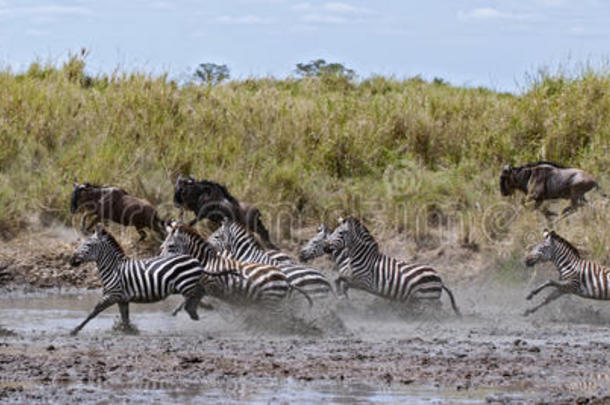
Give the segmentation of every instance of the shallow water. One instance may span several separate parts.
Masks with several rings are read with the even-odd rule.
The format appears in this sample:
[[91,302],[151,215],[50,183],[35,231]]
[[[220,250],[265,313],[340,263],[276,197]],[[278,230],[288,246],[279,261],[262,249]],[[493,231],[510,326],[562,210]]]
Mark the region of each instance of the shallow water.
[[[138,403],[320,403],[484,403],[486,399],[499,393],[525,399],[540,392],[529,392],[532,386],[513,385],[506,375],[521,368],[520,362],[537,360],[527,366],[541,368],[533,375],[548,372],[548,385],[561,391],[582,390],[581,381],[592,382],[594,392],[610,389],[610,373],[606,348],[610,345],[608,330],[610,310],[606,305],[571,298],[537,317],[524,318],[519,315],[529,303],[522,302],[521,292],[494,295],[485,306],[472,301],[463,318],[457,318],[449,311],[430,317],[412,319],[388,310],[386,303],[375,301],[364,302],[356,293],[349,302],[335,303],[337,313],[346,326],[345,333],[329,334],[319,338],[254,333],[232,323],[233,319],[225,312],[200,310],[201,321],[193,322],[183,312],[174,318],[170,312],[183,300],[178,295],[156,304],[130,304],[131,320],[141,332],[138,336],[125,336],[112,330],[119,317],[117,306],[108,309],[87,324],[76,338],[67,337],[68,332],[83,320],[101,296],[100,290],[6,293],[0,300],[0,325],[17,333],[14,337],[1,338],[0,354],[18,353],[21,347],[30,349],[30,345],[62,362],[74,352],[87,356],[88,350],[98,354],[100,349],[112,347],[113,355],[144,349],[141,355],[164,356],[168,347],[182,356],[201,355],[201,364],[216,356],[219,360],[211,361],[212,373],[196,368],[199,379],[194,382],[175,370],[183,365],[164,364],[157,376],[145,367],[129,379],[115,379],[111,365],[103,366],[103,374],[109,379],[100,381],[87,377],[96,366],[56,381],[57,371],[51,374],[52,382],[39,383],[36,377],[21,376],[0,382],[0,391],[11,384],[25,388],[9,398],[16,402],[30,402],[34,397],[58,403],[73,399],[96,402],[103,397],[107,403],[133,402]],[[482,372],[492,375],[487,364],[468,363],[463,371],[452,366],[453,362],[471,358],[491,359],[489,364],[507,362],[507,370],[494,369],[498,375],[489,380],[501,384],[501,388],[488,385],[466,386],[454,382],[448,386],[402,382],[403,377],[394,377],[386,381],[384,373],[400,374],[394,367],[402,362],[407,365],[422,359],[407,360],[415,351],[422,351],[428,359],[440,358],[436,369],[455,374],[450,380],[460,380],[461,374]],[[300,366],[312,358],[322,363],[327,359],[336,367],[347,366],[345,381],[323,367],[299,378]],[[233,358],[246,358],[246,367],[258,368],[258,374],[241,374],[242,366],[228,366],[229,374],[215,374],[220,367],[215,361]],[[561,367],[581,361],[579,342],[593,344],[591,355],[604,356],[590,366],[584,360],[567,374]],[[283,378],[278,378],[271,360],[292,371]],[[558,356],[566,356],[564,366],[552,367]],[[416,380],[434,381],[434,375],[412,376]],[[257,341],[256,353],[247,349],[250,341]],[[130,362],[118,361],[119,372]],[[36,366],[31,366],[33,375],[37,375]],[[425,374],[427,365],[419,370]],[[169,354],[169,360],[179,355]]]

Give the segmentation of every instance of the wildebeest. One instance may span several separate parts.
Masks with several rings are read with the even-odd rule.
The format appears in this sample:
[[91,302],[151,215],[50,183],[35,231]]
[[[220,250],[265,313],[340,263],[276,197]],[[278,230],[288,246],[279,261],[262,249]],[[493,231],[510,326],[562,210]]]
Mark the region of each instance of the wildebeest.
[[[80,210],[85,212],[80,224],[81,232],[90,232],[95,224],[109,220],[127,226],[135,226],[142,240],[147,236],[143,229],[148,228],[153,230],[163,237],[164,233],[164,222],[160,219],[154,206],[146,200],[129,195],[126,191],[118,187],[110,187],[93,185],[89,183],[79,184],[75,183],[71,197],[70,210],[73,214]],[[93,216],[94,220],[86,227],[86,219]]]
[[185,208],[194,212],[196,216],[188,225],[192,226],[201,219],[206,218],[220,224],[226,218],[242,224],[251,232],[258,234],[267,248],[277,249],[275,245],[270,241],[269,232],[263,224],[260,217],[260,210],[251,204],[240,202],[229,193],[226,187],[216,182],[205,180],[198,181],[191,176],[185,177],[179,176],[175,184],[174,195],[174,205],[179,208]]
[[[575,210],[585,201],[584,194],[594,188],[599,188],[598,183],[590,174],[581,169],[564,167],[554,163],[542,161],[518,167],[504,166],[500,176],[500,189],[503,196],[511,196],[515,190],[519,190],[526,194],[524,202],[535,201],[535,208],[539,208],[545,200],[556,199],[570,199],[572,204],[563,210],[562,214],[567,214]],[[552,213],[546,211],[547,215]]]

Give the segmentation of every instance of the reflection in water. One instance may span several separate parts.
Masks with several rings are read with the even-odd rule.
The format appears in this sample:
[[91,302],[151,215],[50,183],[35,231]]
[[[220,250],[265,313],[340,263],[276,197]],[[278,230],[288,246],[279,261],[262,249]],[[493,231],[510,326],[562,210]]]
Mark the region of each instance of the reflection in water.
[[401,404],[438,404],[442,403],[469,404],[485,403],[485,398],[492,390],[474,390],[462,392],[424,387],[386,386],[378,387],[362,384],[350,384],[332,381],[322,382],[303,382],[289,378],[281,380],[256,378],[248,381],[237,382],[227,379],[220,379],[212,385],[189,385],[175,386],[152,381],[144,381],[133,384],[107,384],[89,385],[75,384],[74,387],[96,390],[101,396],[110,393],[115,397],[136,402],[149,402],[153,401],[186,403],[277,404],[308,403],[364,404],[382,403]]

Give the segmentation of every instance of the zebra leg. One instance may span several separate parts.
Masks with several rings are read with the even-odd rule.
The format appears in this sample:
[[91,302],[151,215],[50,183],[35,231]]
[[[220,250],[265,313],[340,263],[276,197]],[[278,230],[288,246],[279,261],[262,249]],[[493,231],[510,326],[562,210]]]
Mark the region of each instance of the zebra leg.
[[130,324],[129,319],[129,310],[128,303],[126,302],[122,302],[118,304],[120,312],[121,318],[121,320],[124,326],[128,326]]
[[348,299],[349,297],[347,292],[349,287],[349,283],[344,278],[340,277],[339,277],[334,280],[336,291],[337,289],[337,295],[341,298],[343,298]]
[[187,295],[185,295],[185,300],[182,305],[184,309],[189,315],[192,320],[199,320],[199,317],[197,311],[200,302],[204,295],[204,290],[198,283],[193,291]]
[[555,300],[565,294],[565,292],[560,289],[556,289],[555,291],[548,296],[547,297],[542,303],[532,308],[525,311],[523,315],[523,316],[527,316],[531,314],[539,309],[544,306]]
[[559,281],[553,280],[549,280],[544,283],[530,292],[526,298],[526,300],[530,300],[542,290],[548,287],[554,287],[564,291],[565,292],[570,292],[568,290],[573,286],[573,282],[569,280]]
[[172,316],[176,316],[185,306],[186,300],[185,300],[176,307],[172,312]]
[[104,296],[98,304],[94,308],[84,321],[69,333],[73,336],[77,334],[89,321],[95,317],[100,313],[111,306],[120,302],[120,298],[116,296]]

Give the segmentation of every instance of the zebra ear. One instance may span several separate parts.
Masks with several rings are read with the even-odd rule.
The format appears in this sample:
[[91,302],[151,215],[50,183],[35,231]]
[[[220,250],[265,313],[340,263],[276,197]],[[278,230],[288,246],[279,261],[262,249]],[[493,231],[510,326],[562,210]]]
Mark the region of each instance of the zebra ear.
[[344,222],[344,219],[341,217],[338,218],[338,223],[341,224]]
[[101,223],[96,224],[95,233],[97,236],[101,236],[103,233],[103,224]]
[[551,231],[549,231],[546,227],[543,231],[543,237],[546,238],[551,235]]

